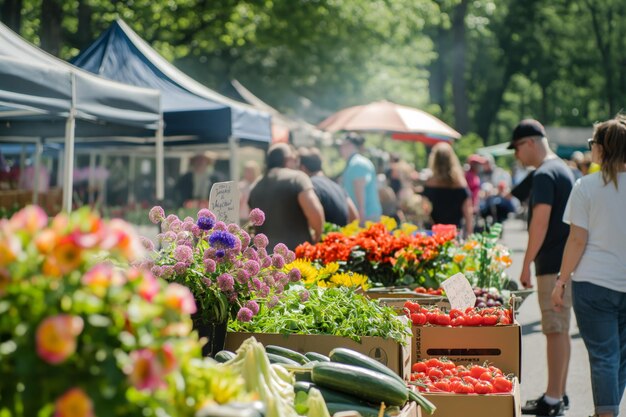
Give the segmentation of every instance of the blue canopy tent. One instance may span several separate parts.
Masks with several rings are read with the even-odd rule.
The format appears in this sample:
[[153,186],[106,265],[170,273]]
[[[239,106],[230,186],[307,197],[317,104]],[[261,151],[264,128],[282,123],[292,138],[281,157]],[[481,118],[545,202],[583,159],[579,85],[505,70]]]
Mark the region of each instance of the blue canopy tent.
[[[75,137],[156,136],[157,161],[163,160],[163,125],[159,91],[126,85],[99,77],[75,67],[47,53],[26,41],[0,22],[0,140],[14,142],[31,142],[36,144],[36,161],[42,150],[43,139],[62,137],[65,148],[63,179],[63,209],[70,211],[72,203],[72,179]],[[157,162],[157,198],[163,198],[163,166]]]
[[167,144],[229,144],[231,155],[231,179],[236,180],[238,176],[237,165],[237,144],[240,140],[266,146],[271,142],[271,116],[267,113],[223,96],[192,79],[162,57],[125,23],[118,18],[95,42],[71,61],[75,65],[107,78],[126,83],[161,90],[166,136],[194,136],[193,140],[175,141],[166,138]]

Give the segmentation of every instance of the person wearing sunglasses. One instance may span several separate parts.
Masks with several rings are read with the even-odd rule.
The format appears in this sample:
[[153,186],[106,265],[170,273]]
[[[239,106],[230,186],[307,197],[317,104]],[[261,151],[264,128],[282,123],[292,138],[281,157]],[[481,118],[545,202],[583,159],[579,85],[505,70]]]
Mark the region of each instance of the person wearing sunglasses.
[[574,180],[573,172],[565,163],[552,152],[549,146],[544,127],[537,120],[525,119],[520,122],[514,130],[509,148],[515,150],[515,156],[524,166],[536,168],[532,174],[529,197],[528,230],[528,242],[520,276],[520,282],[524,288],[533,288],[530,265],[534,263],[537,286],[537,292],[541,314],[542,333],[546,336],[548,379],[545,393],[538,398],[527,402],[522,408],[522,413],[543,416],[554,416],[562,414],[569,400],[565,394],[565,390],[570,356],[570,345],[569,328],[571,316],[571,290],[566,291],[563,311],[553,311],[551,296],[560,267],[561,259],[569,231],[567,225],[562,222],[563,214]]
[[617,416],[626,383],[626,223],[623,218],[626,211],[626,116],[619,115],[615,118],[595,125],[593,138],[588,141],[593,161],[601,166],[600,172],[587,175],[576,182],[566,207],[562,221],[570,225],[570,233],[565,247],[559,276],[552,294],[552,299],[555,310],[561,310],[565,304],[564,294],[571,285],[574,311],[580,333],[588,352],[591,374],[591,383],[596,416],[603,417]]

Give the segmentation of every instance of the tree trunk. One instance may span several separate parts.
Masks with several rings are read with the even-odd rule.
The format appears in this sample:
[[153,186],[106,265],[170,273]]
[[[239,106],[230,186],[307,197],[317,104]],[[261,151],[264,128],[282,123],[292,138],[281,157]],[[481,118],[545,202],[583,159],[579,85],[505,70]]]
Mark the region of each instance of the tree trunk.
[[456,129],[462,134],[466,134],[470,129],[469,115],[466,79],[466,38],[465,21],[468,5],[468,0],[462,0],[455,8],[453,12],[452,23],[452,71],[453,69],[452,83],[454,110]]
[[61,0],[42,0],[41,7],[41,17],[42,15],[40,31],[41,48],[55,56],[59,56],[62,42],[62,26],[61,28],[63,14]]
[[87,0],[79,0],[78,7],[78,27],[76,40],[77,46],[76,44],[77,49],[82,50],[93,42],[95,37],[93,30],[92,17],[93,11]]
[[[611,37],[611,28],[614,23],[612,20],[613,15],[609,5],[606,17],[599,17],[600,13],[596,7],[595,3],[591,1],[585,1],[591,16],[594,35],[601,57],[605,80],[605,86],[606,100],[609,106],[608,110],[610,115],[615,115],[615,105],[616,99],[615,95],[612,58]],[[607,31],[606,36],[601,29],[606,28]],[[602,18],[602,23],[599,22]]]
[[16,33],[20,33],[21,29],[21,13],[23,2],[22,0],[4,0],[0,9],[0,20],[4,23]]
[[440,26],[436,29],[435,34],[432,38],[435,49],[437,53],[437,57],[431,64],[429,70],[430,74],[429,79],[429,91],[431,102],[438,104],[440,106],[442,113],[445,112],[446,104],[445,96],[446,70],[445,60],[447,53],[447,42],[448,32],[442,27]]

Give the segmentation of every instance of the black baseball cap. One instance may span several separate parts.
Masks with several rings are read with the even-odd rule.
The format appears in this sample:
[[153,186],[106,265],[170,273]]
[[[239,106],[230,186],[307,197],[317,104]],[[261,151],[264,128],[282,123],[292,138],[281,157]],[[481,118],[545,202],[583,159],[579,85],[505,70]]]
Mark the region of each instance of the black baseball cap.
[[532,119],[524,119],[517,125],[513,131],[511,142],[507,148],[510,149],[515,149],[515,143],[520,140],[527,137],[536,136],[546,137],[546,134],[544,126],[536,120]]

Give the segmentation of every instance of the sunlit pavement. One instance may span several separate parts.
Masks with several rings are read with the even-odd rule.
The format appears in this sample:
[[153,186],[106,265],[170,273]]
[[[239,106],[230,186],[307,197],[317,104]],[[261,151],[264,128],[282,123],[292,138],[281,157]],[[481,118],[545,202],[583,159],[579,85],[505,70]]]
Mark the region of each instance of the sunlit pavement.
[[[522,403],[529,399],[533,399],[539,396],[544,392],[547,382],[546,355],[545,351],[546,345],[545,338],[541,332],[540,319],[540,313],[536,294],[531,294],[520,307],[517,318],[522,327],[522,381],[521,385]],[[591,390],[587,352],[579,333],[573,313],[570,331],[572,343],[572,350],[567,387],[567,392],[570,399],[570,408],[565,415],[571,417],[585,417],[593,414],[593,404]],[[527,241],[527,234],[525,223],[520,220],[509,220],[504,224],[503,242],[512,252],[513,263],[508,272],[512,279],[518,281]],[[626,415],[626,405],[623,400],[620,406],[620,415]]]

